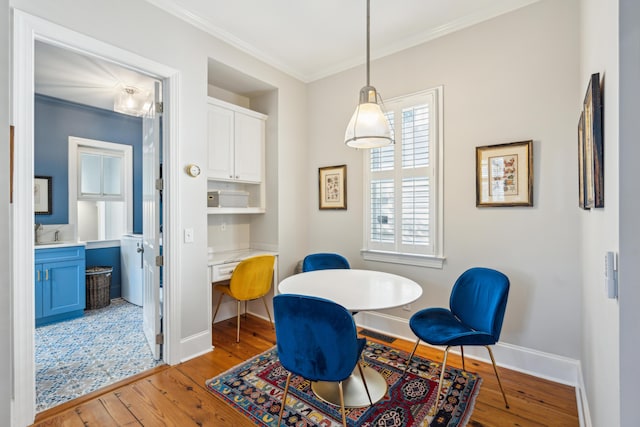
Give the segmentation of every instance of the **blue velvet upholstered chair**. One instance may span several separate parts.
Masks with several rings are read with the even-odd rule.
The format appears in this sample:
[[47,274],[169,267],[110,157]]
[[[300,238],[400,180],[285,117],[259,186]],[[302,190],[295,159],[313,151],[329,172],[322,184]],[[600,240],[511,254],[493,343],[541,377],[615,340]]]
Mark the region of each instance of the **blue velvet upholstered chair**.
[[334,253],[314,253],[306,256],[303,261],[302,270],[304,272],[328,269],[349,269],[350,265],[348,261],[344,256]]
[[485,346],[489,353],[498,382],[506,407],[509,408],[506,396],[499,377],[492,351],[489,346],[494,344],[499,340],[508,297],[510,283],[508,277],[499,271],[486,268],[471,268],[463,273],[454,284],[450,297],[450,309],[440,308],[429,308],[421,310],[413,315],[410,320],[410,327],[418,338],[405,369],[405,373],[410,365],[411,360],[421,340],[433,345],[439,345],[446,346],[437,394],[438,398],[441,392],[449,349],[453,346],[461,346],[463,370],[464,370],[464,351],[463,346]]
[[351,313],[344,307],[332,301],[322,298],[292,294],[281,294],[274,297],[273,305],[278,357],[283,367],[289,371],[286,382],[278,423],[280,427],[292,373],[311,381],[338,382],[343,425],[347,427],[342,382],[348,379],[357,365],[360,371],[370,403],[371,399],[359,361],[366,342],[365,338],[358,338],[355,324]]

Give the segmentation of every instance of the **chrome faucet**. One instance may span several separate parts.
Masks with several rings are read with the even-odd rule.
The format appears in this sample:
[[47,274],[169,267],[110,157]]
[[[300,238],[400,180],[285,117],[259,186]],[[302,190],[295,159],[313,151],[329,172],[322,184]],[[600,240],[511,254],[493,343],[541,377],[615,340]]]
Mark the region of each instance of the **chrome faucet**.
[[56,243],[59,239],[59,230],[56,230],[54,234],[54,241],[56,241]]

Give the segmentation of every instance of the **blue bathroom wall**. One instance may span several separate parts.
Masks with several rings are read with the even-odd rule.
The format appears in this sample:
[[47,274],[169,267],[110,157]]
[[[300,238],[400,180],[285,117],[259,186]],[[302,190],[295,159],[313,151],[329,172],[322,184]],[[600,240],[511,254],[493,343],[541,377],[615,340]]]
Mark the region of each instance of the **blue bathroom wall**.
[[121,283],[120,252],[120,247],[108,247],[110,248],[86,249],[85,256],[86,268],[98,266],[105,266],[112,267],[113,269],[110,288],[110,299],[121,297]]
[[133,233],[142,233],[142,119],[110,111],[82,105],[42,95],[36,95],[34,117],[35,121],[34,138],[34,171],[36,176],[52,176],[52,215],[36,215],[34,222],[46,224],[68,224],[68,137],[72,136],[129,145],[133,146]]

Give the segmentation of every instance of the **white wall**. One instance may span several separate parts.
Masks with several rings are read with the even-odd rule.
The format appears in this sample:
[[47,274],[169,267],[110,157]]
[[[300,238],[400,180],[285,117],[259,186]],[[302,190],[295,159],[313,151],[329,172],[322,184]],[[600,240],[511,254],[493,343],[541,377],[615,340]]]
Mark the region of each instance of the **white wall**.
[[9,190],[9,146],[8,142],[10,90],[9,42],[10,38],[10,16],[8,6],[8,0],[0,0],[0,170],[4,172],[0,174],[0,224],[0,241],[5,242],[0,248],[0,311],[1,315],[0,324],[0,351],[0,378],[4,378],[0,383],[0,425],[10,425],[11,380],[12,378],[11,363],[12,335],[11,322],[12,315],[11,306],[10,263],[11,255],[9,250],[11,237],[10,230]]
[[[639,396],[637,385],[640,381],[640,372],[637,368],[637,360],[640,349],[640,337],[637,326],[640,322],[640,311],[637,306],[640,296],[640,289],[637,285],[640,274],[640,227],[638,227],[638,212],[640,212],[640,200],[637,196],[637,184],[640,180],[640,170],[637,166],[637,160],[640,156],[640,146],[637,142],[637,122],[640,111],[637,101],[640,97],[640,27],[640,3],[635,0],[620,0],[619,5],[620,78],[619,87],[625,89],[620,92],[620,139],[619,146],[620,184],[619,188],[620,210],[620,262],[619,267],[620,289],[620,370],[620,422],[620,426],[631,427],[637,424],[637,407]],[[595,374],[604,375],[600,370]]]
[[[207,273],[207,241],[206,180],[203,175],[197,179],[190,178],[183,171],[184,164],[203,162],[202,152],[206,152],[206,120],[207,66],[208,58],[212,58],[266,83],[278,90],[277,142],[278,164],[285,164],[292,161],[287,153],[299,154],[303,149],[298,147],[305,136],[305,111],[299,107],[305,104],[306,91],[304,84],[272,68],[145,2],[87,2],[80,0],[53,2],[42,0],[12,0],[10,6],[139,55],[179,71],[178,103],[179,107],[177,168],[168,172],[178,175],[178,187],[173,194],[178,207],[177,229],[194,228],[195,243],[183,244],[180,236],[174,236],[174,251],[179,252],[178,281],[166,284],[178,290],[178,319],[181,348],[172,351],[182,359],[207,349],[211,342],[208,333],[210,327]],[[299,218],[303,218],[300,203],[292,203],[291,197],[284,197],[279,201],[290,204],[281,219],[287,223],[286,238],[294,250],[303,246],[306,233]],[[296,166],[278,171],[277,181],[291,182],[296,191]],[[288,252],[282,252],[281,258],[284,265],[292,265],[297,259]],[[2,91],[8,86],[9,77],[4,74]],[[0,195],[5,199],[6,185],[1,185]],[[2,11],[4,18],[7,8],[4,1]],[[9,257],[0,257],[3,266]],[[8,314],[10,309],[0,311]],[[4,175],[0,184],[4,184]]]
[[[440,85],[444,85],[444,225],[444,249],[447,260],[442,270],[361,261],[359,253],[362,241],[362,153],[343,147],[344,129],[357,100],[358,89],[365,84],[363,68],[354,69],[311,84],[309,93],[310,147],[307,189],[313,196],[309,207],[311,250],[334,250],[345,254],[354,266],[397,272],[412,278],[423,286],[424,294],[412,309],[435,305],[446,306],[453,281],[466,269],[473,266],[486,266],[501,270],[509,276],[512,286],[501,338],[503,342],[577,359],[581,356],[581,297],[579,253],[581,238],[578,223],[576,139],[579,55],[577,1],[543,1],[431,42],[373,62],[371,68],[371,81],[386,99]],[[475,146],[529,140],[534,140],[534,208],[475,208]],[[317,167],[343,163],[348,167],[348,210],[339,212],[317,211]],[[412,314],[396,308],[389,313],[406,319]]]
[[580,41],[581,62],[579,78],[580,92],[575,101],[577,110],[582,105],[589,77],[593,73],[600,72],[604,109],[605,208],[580,212],[579,218],[583,240],[581,252],[583,300],[582,331],[583,340],[582,357],[583,372],[593,425],[619,425],[619,388],[620,380],[619,357],[619,308],[617,300],[607,299],[604,287],[604,256],[606,251],[618,251],[619,243],[618,219],[619,211],[618,148],[619,94],[618,41],[618,4],[609,0],[582,0],[580,17],[581,21]]

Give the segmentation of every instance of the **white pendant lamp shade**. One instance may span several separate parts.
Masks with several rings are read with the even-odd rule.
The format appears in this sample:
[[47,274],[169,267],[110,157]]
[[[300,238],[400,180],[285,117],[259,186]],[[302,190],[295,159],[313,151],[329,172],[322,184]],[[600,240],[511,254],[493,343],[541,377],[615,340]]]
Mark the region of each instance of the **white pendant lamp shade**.
[[370,0],[367,0],[367,10],[366,23],[367,27],[366,38],[366,85],[361,89],[359,103],[347,127],[345,134],[345,144],[350,147],[357,148],[376,148],[386,146],[393,143],[393,139],[390,124],[378,102],[378,95],[376,89],[370,85]]
[[[347,127],[345,134],[345,142],[347,146],[354,148],[376,148],[388,145],[392,143],[392,137],[389,123],[380,106],[375,100],[376,96],[375,88],[368,86],[361,89],[361,100],[356,109]],[[363,91],[366,97],[363,103]]]

